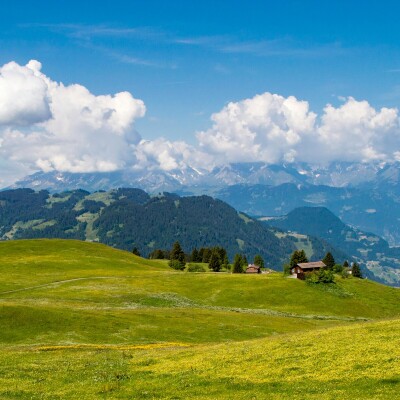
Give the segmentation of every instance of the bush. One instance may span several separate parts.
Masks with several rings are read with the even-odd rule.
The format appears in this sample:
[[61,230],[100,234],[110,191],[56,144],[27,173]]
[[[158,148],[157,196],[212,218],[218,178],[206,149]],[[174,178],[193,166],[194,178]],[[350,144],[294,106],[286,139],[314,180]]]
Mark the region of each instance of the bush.
[[178,260],[170,260],[168,264],[170,267],[176,270],[184,270],[185,268],[185,263]]
[[341,273],[341,277],[345,279],[349,277],[349,273],[347,269],[345,268],[343,268]]
[[317,284],[321,283],[325,284],[330,283],[334,283],[334,275],[332,271],[327,268],[323,268],[323,269],[306,274],[306,279],[307,283],[313,284]]
[[335,264],[333,268],[333,272],[338,274],[342,273],[343,270],[343,266],[340,264]]
[[206,270],[202,265],[196,264],[190,264],[187,269],[188,272],[206,272]]
[[314,272],[316,271],[310,273],[306,273],[305,275],[305,279],[307,282],[308,283],[315,284],[319,283],[319,276],[318,272]]
[[322,283],[334,283],[334,276],[333,272],[329,269],[326,269],[324,268],[320,270],[318,274],[319,276],[319,282]]

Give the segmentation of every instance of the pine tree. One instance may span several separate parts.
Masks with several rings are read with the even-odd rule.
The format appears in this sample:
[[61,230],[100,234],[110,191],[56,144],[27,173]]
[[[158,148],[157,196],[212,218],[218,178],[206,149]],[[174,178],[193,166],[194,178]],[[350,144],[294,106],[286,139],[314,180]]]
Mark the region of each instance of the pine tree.
[[211,250],[208,248],[204,248],[204,250],[202,260],[203,263],[208,263],[210,259],[211,255]]
[[209,262],[209,267],[212,271],[217,272],[219,272],[221,268],[221,263],[220,256],[218,251],[214,249],[211,254]]
[[150,254],[149,258],[154,259],[164,259],[165,257],[164,253],[161,249],[157,249],[155,250],[151,253]]
[[335,261],[334,258],[330,252],[327,252],[323,260],[322,260],[327,267],[328,267],[331,271],[335,265]]
[[132,251],[133,254],[138,256],[142,256],[141,255],[137,247],[134,247]]
[[201,258],[199,261],[199,253],[197,249],[198,248],[194,248],[192,251],[190,258],[190,261],[194,262],[198,262],[200,261],[201,263]]
[[358,278],[362,278],[362,274],[361,270],[359,266],[356,262],[354,262],[352,268],[352,276]]
[[185,260],[185,254],[182,249],[178,241],[176,242],[175,242],[172,249],[170,253],[170,259],[169,266],[175,269],[184,269],[186,263]]
[[343,268],[346,269],[350,268],[349,267],[349,264],[347,260],[345,260],[343,264]]
[[308,261],[307,257],[304,250],[295,250],[292,254],[290,261],[290,269],[299,263],[307,263]]
[[243,273],[243,262],[242,257],[240,254],[236,254],[234,258],[233,269],[232,273]]
[[259,268],[264,268],[264,261],[261,255],[259,254],[257,254],[254,258],[254,265],[261,267]]

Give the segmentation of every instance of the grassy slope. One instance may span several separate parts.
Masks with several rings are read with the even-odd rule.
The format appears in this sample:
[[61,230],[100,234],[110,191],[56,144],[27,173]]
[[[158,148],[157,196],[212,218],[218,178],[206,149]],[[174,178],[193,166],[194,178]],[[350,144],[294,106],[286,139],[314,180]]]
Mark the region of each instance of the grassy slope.
[[352,325],[308,332],[295,335],[280,335],[276,337],[232,344],[202,345],[184,349],[177,345],[166,348],[130,348],[126,346],[81,348],[72,346],[68,349],[30,348],[7,348],[0,353],[0,395],[2,399],[99,399],[103,398],[134,399],[306,399],[397,399],[400,387],[400,352],[398,346],[400,324],[398,320]]
[[[227,396],[233,389],[244,398],[279,393],[289,396],[314,389],[316,399],[324,388],[334,384],[341,390],[349,384],[356,395],[357,379],[343,374],[342,368],[358,368],[362,373],[379,365],[373,359],[383,363],[400,357],[396,347],[389,347],[400,325],[396,320],[377,324],[353,322],[355,318],[399,317],[400,290],[357,279],[338,280],[337,285],[326,290],[311,287],[298,280],[286,279],[278,274],[255,276],[219,274],[195,274],[174,272],[162,261],[144,260],[122,251],[112,249],[103,245],[61,240],[36,240],[0,243],[0,340],[3,350],[0,354],[0,398],[99,398],[102,391],[105,396],[120,398],[147,398],[158,397],[187,398],[197,394],[202,398]],[[379,379],[388,379],[384,395],[398,387],[398,372],[388,367]],[[328,377],[328,363],[338,363],[338,373]],[[306,375],[322,367],[325,372],[311,379]],[[365,382],[361,385],[364,394],[376,392]],[[152,350],[154,343],[169,346],[168,350]],[[368,347],[371,357],[358,357]],[[148,344],[151,349],[137,349],[133,346]],[[338,357],[346,353],[349,357],[342,364]],[[186,350],[179,350],[182,345],[196,346]],[[307,377],[308,384],[298,377]],[[54,350],[59,345],[67,347]]]

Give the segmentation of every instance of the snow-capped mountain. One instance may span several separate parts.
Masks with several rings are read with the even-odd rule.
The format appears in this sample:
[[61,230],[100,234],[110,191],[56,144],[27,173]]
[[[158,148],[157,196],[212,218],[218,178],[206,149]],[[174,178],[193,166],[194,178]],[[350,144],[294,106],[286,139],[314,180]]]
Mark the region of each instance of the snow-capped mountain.
[[150,193],[173,192],[181,195],[208,194],[225,201],[237,209],[255,216],[273,216],[285,214],[297,207],[306,206],[324,206],[337,214],[347,223],[366,231],[370,231],[385,238],[391,245],[400,245],[400,163],[350,163],[338,162],[325,166],[317,166],[303,163],[274,165],[256,162],[229,164],[217,167],[210,172],[188,167],[181,170],[166,171],[156,170],[127,170],[105,173],[38,172],[15,183],[11,188],[31,188],[37,190],[45,189],[51,192],[60,192],[68,190],[83,189],[91,192],[122,187],[137,187]]
[[194,190],[198,191],[203,188],[207,190],[211,188],[218,189],[236,184],[277,186],[285,183],[323,185],[335,187],[372,187],[377,188],[397,187],[400,181],[400,163],[350,163],[340,162],[332,163],[326,166],[318,166],[302,163],[271,165],[259,162],[252,163],[240,163],[228,164],[214,168],[211,172],[199,170],[188,166],[180,170],[165,171],[159,170],[137,170],[128,169],[121,171],[101,173],[74,173],[54,171],[50,172],[38,172],[28,176],[15,183],[11,188],[28,187],[36,189],[46,189],[52,191],[68,190],[80,188],[91,191],[100,190],[107,190],[117,187],[138,187],[150,192],[167,191]]

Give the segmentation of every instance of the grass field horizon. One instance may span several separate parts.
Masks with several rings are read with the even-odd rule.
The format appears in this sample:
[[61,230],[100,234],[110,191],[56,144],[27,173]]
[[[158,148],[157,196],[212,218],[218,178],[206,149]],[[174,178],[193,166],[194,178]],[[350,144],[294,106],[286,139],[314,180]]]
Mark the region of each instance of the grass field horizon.
[[36,240],[0,242],[0,318],[2,329],[0,333],[1,352],[0,397],[7,399],[21,398],[46,399],[83,398],[308,398],[348,398],[391,398],[400,388],[400,353],[396,345],[400,326],[400,290],[365,280],[337,278],[335,285],[321,287],[285,277],[279,273],[252,276],[243,274],[177,272],[168,267],[166,261],[145,259],[100,244],[66,240]]

